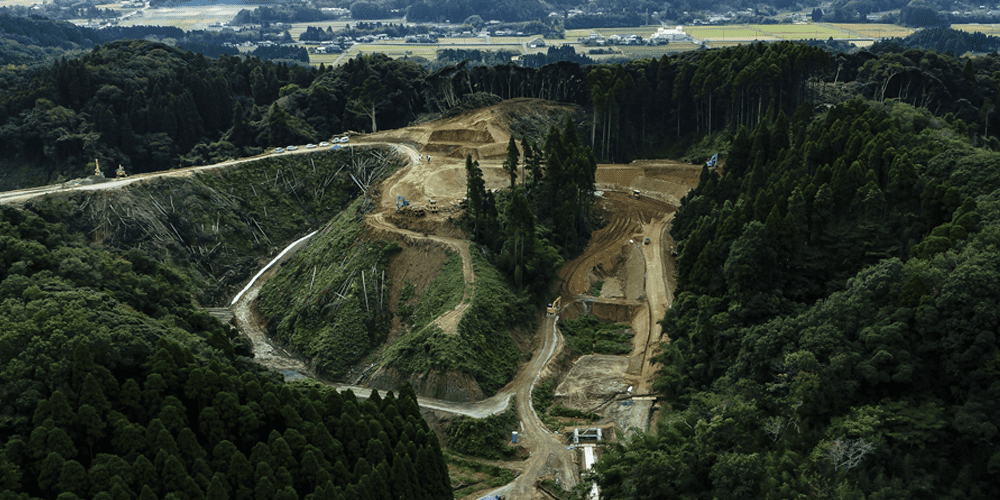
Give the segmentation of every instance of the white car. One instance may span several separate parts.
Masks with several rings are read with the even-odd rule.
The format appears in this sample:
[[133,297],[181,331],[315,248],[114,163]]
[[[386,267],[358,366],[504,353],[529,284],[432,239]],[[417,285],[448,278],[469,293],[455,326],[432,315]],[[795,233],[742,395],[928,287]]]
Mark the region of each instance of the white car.
[[275,148],[273,152],[277,154],[277,153],[281,153],[285,152],[285,149],[278,147],[279,148]]
[[318,146],[322,147],[326,147],[330,146],[330,143],[325,141],[318,144],[320,145]]
[[316,145],[311,143],[306,145],[306,149],[312,149],[316,148]]
[[341,142],[344,143],[350,142],[349,141],[349,137],[347,136],[345,136],[341,138]]
[[288,146],[286,149],[289,151],[295,151],[299,148],[296,146]]

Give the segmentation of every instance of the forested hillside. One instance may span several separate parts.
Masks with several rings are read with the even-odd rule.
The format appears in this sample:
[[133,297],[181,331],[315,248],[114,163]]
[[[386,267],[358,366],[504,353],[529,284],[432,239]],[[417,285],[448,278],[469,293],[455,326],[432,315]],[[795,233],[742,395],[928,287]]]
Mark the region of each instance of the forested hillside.
[[1000,37],[986,35],[980,32],[972,33],[946,28],[927,28],[915,32],[907,37],[883,39],[873,44],[869,49],[873,53],[880,54],[890,52],[903,52],[908,48],[931,49],[941,52],[949,52],[953,54],[962,54],[968,52],[993,52],[1000,49]]
[[991,497],[1000,487],[996,399],[1000,391],[997,340],[997,245],[1000,241],[1000,187],[995,172],[997,153],[971,149],[965,127],[906,104],[853,100],[814,118],[806,107],[790,118],[779,111],[753,129],[742,127],[732,141],[724,169],[704,171],[699,186],[685,197],[671,231],[679,243],[677,299],[661,323],[671,342],[658,358],[663,364],[658,386],[671,405],[653,435],[639,437],[612,451],[596,466],[603,493],[615,499],[709,495],[719,498],[787,498],[801,495],[844,498]]
[[366,495],[451,498],[450,483],[438,442],[421,417],[412,391],[405,387],[400,396],[357,401],[352,393],[288,385],[235,353],[224,326],[192,304],[193,285],[183,272],[149,258],[142,250],[120,251],[90,247],[80,235],[22,210],[0,209],[0,246],[4,247],[0,299],[3,328],[0,338],[0,478],[3,498],[222,498],[362,498]]
[[[606,496],[615,498],[708,497],[994,497],[1000,495],[1000,353],[997,348],[1000,211],[996,109],[1000,60],[995,54],[968,58],[929,49],[879,45],[875,53],[837,54],[794,42],[748,45],[614,65],[547,64],[541,66],[452,64],[433,70],[379,55],[354,58],[338,68],[312,68],[223,55],[216,59],[149,41],[116,41],[47,64],[4,67],[0,75],[0,189],[88,176],[95,164],[142,173],[256,154],[270,147],[315,142],[346,132],[398,127],[461,107],[464,97],[485,91],[501,98],[537,97],[578,104],[590,113],[542,137],[512,138],[507,161],[512,189],[493,193],[471,156],[466,164],[477,289],[454,337],[429,324],[430,304],[404,321],[414,329],[384,354],[403,375],[457,369],[491,392],[507,382],[519,362],[509,329],[529,321],[527,304],[543,297],[558,265],[586,245],[594,222],[591,211],[596,162],[669,155],[699,160],[725,150],[724,166],[706,170],[675,216],[672,233],[677,243],[677,298],[662,324],[672,343],[662,350],[659,388],[669,405],[655,432],[609,448],[594,474]],[[359,403],[350,395],[284,385],[257,369],[233,345],[231,332],[193,305],[192,299],[217,298],[245,276],[256,254],[336,215],[355,191],[332,154],[315,164],[274,157],[251,169],[214,174],[182,186],[163,182],[134,191],[154,201],[110,226],[92,217],[90,198],[47,199],[28,205],[46,218],[7,208],[0,211],[0,435],[3,439],[0,484],[9,496],[156,497],[359,498],[367,492],[448,498],[447,474],[408,389],[398,397]],[[354,241],[361,227],[352,208],[330,223],[315,254],[298,257],[261,295],[272,333],[315,357],[317,371],[334,378],[375,350],[387,334],[385,305],[360,307],[386,284],[358,287],[341,268],[318,275],[320,289],[345,292],[287,302],[288,289],[317,268],[306,258],[352,257],[374,271],[384,269],[394,246]],[[177,236],[157,242],[142,231],[153,224],[172,227]],[[941,43],[941,32],[928,31],[912,43]],[[218,277],[211,294],[198,287]],[[326,324],[331,310],[349,311]]]
[[[554,50],[524,62],[527,67],[509,63],[491,66],[456,63],[431,71],[415,64],[378,55],[355,58],[336,68],[312,68],[224,55],[215,59],[146,41],[116,41],[97,46],[80,57],[57,60],[50,65],[8,69],[0,74],[0,143],[7,152],[0,187],[12,188],[81,177],[93,171],[93,159],[134,172],[155,171],[259,153],[269,147],[320,141],[348,130],[400,127],[422,116],[452,109],[465,95],[487,91],[503,98],[535,97],[590,106],[593,112],[587,141],[599,159],[623,162],[639,157],[684,154],[695,140],[733,133],[738,125],[756,126],[763,118],[770,102],[790,116],[805,99],[819,106],[857,97],[881,101],[895,99],[961,119],[975,135],[990,139],[999,127],[988,127],[998,95],[993,76],[1000,71],[996,56],[962,59],[932,50],[831,55],[820,48],[787,42],[750,45],[612,65],[581,65],[563,59],[574,57]],[[705,148],[697,154],[709,155],[715,152]]]
[[91,48],[97,41],[94,31],[68,23],[51,21],[46,19],[24,18],[11,15],[0,9],[0,63],[16,65],[27,64],[46,59],[50,55],[62,54],[66,51],[77,51]]

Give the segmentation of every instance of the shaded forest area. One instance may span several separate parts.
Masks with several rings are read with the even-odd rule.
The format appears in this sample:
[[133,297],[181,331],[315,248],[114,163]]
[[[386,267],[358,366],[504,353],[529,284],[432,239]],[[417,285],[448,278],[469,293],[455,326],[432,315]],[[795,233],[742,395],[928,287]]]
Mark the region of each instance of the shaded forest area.
[[0,299],[3,328],[0,341],[0,483],[2,498],[189,498],[291,498],[327,499],[407,497],[451,499],[450,481],[438,441],[420,415],[414,392],[406,386],[399,395],[358,401],[351,392],[285,384],[234,349],[225,327],[191,303],[192,285],[184,274],[133,249],[127,252],[93,248],[79,235],[27,212],[0,208],[0,246],[4,247]]
[[[477,184],[477,164],[468,161],[473,237],[502,273],[495,276],[523,290],[536,291],[535,276],[587,242],[590,174],[598,159],[624,162],[640,156],[727,153],[723,169],[704,170],[699,187],[685,197],[671,229],[677,244],[677,299],[662,323],[672,343],[658,356],[663,368],[657,386],[670,403],[655,435],[642,434],[606,452],[594,475],[606,495],[618,498],[708,496],[723,498],[996,496],[1000,471],[998,335],[1000,211],[996,115],[998,56],[963,57],[927,49],[837,55],[798,43],[756,44],[607,66],[562,62],[539,67],[450,65],[432,71],[379,55],[357,58],[338,68],[312,68],[225,56],[215,59],[144,40],[96,45],[81,57],[0,72],[0,143],[12,156],[2,186],[17,187],[90,174],[92,158],[143,172],[258,153],[270,146],[314,142],[349,129],[392,128],[453,108],[472,92],[553,99],[591,107],[590,119],[551,132],[542,148],[524,147],[528,179],[511,178],[512,191],[498,197]],[[141,252],[91,248],[80,235],[20,211],[1,210],[0,314],[6,327],[0,338],[0,433],[5,443],[0,479],[4,490],[39,497],[61,490],[84,496],[223,496],[343,498],[417,491],[436,499],[451,495],[437,446],[420,421],[410,394],[369,402],[281,385],[253,367],[222,326],[190,304],[196,288],[184,273]],[[430,332],[410,339],[393,354],[424,371],[440,354],[463,349]],[[512,313],[496,307],[496,295],[477,292],[479,311],[464,318],[459,331],[486,339]],[[486,388],[500,387],[518,360],[493,356],[497,366],[459,366]],[[508,151],[508,167],[520,161],[516,147]],[[358,114],[358,99],[375,112]]]
[[[590,131],[580,130],[601,161],[626,162],[638,157],[681,156],[703,136],[731,137],[740,125],[754,126],[762,120],[771,102],[789,116],[806,99],[817,106],[831,105],[851,97],[904,101],[962,121],[968,128],[960,133],[993,140],[997,86],[994,76],[1000,69],[996,55],[962,59],[933,50],[906,49],[902,52],[832,54],[816,47],[788,42],[748,45],[610,65],[581,65],[555,49],[524,64],[476,65],[461,62],[430,70],[408,61],[398,61],[379,55],[355,58],[336,68],[313,68],[225,55],[212,58],[147,41],[118,41],[96,46],[79,57],[60,59],[46,65],[6,69],[0,76],[0,144],[10,153],[0,186],[11,189],[89,175],[96,157],[105,165],[121,164],[132,172],[148,172],[256,154],[272,147],[320,141],[348,130],[401,127],[418,118],[453,109],[467,93],[490,92],[502,98],[535,97],[591,106]],[[53,34],[68,39],[82,34]]]
[[671,341],[657,358],[663,364],[657,386],[670,404],[653,435],[642,435],[606,454],[595,470],[603,493],[618,499],[710,495],[716,498],[786,498],[804,496],[847,498],[988,497],[997,493],[1000,461],[996,397],[1000,392],[997,335],[997,255],[1000,232],[1000,183],[995,171],[1000,154],[972,148],[965,126],[901,102],[851,100],[815,117],[805,105],[791,117],[779,111],[754,128],[742,127],[732,141],[724,170],[704,170],[699,186],[685,197],[671,230],[679,248],[677,300],[661,322]]
[[896,37],[881,40],[873,44],[868,50],[876,54],[882,54],[890,52],[902,52],[911,48],[918,48],[922,49],[933,48],[941,52],[947,52],[952,55],[970,52],[980,53],[1000,51],[1000,37],[986,35],[979,32],[971,33],[945,28],[928,28],[917,31],[910,35],[902,38]]

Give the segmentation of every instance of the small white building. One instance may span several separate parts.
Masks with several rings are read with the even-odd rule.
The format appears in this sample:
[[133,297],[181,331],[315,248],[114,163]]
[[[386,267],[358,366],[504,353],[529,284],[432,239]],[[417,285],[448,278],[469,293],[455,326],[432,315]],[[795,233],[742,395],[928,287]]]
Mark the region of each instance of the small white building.
[[649,36],[648,43],[651,45],[658,45],[675,42],[688,42],[693,41],[692,37],[683,31],[683,26],[678,26],[673,29],[659,28],[656,33]]

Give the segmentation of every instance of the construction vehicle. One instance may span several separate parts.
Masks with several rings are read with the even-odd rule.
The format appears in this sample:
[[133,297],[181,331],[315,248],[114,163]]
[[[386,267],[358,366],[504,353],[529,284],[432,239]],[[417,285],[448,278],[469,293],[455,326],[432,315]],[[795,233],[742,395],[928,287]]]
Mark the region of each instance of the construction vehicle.
[[438,213],[439,210],[435,199],[429,199],[428,202],[428,211],[431,213]]
[[99,161],[95,157],[95,170],[94,174],[95,176],[104,177],[104,175],[99,165]]
[[632,198],[636,199],[640,199],[640,192],[638,189],[634,189],[629,196]]
[[719,153],[717,153],[713,155],[713,157],[707,162],[706,163],[706,167],[711,168],[717,167],[719,158]]
[[560,307],[560,303],[561,297],[557,297],[554,302],[549,304],[547,308],[547,314],[558,314]]
[[119,166],[115,173],[116,173],[116,178],[123,178],[128,176],[124,168],[120,163]]
[[464,209],[468,209],[468,199],[469,198],[465,197],[458,203],[459,208]]
[[401,212],[404,207],[410,206],[410,202],[407,200],[402,195],[398,195],[396,202],[396,211],[397,213]]
[[424,208],[413,205],[401,195],[398,195],[396,202],[396,212],[409,216],[421,217],[425,215]]

